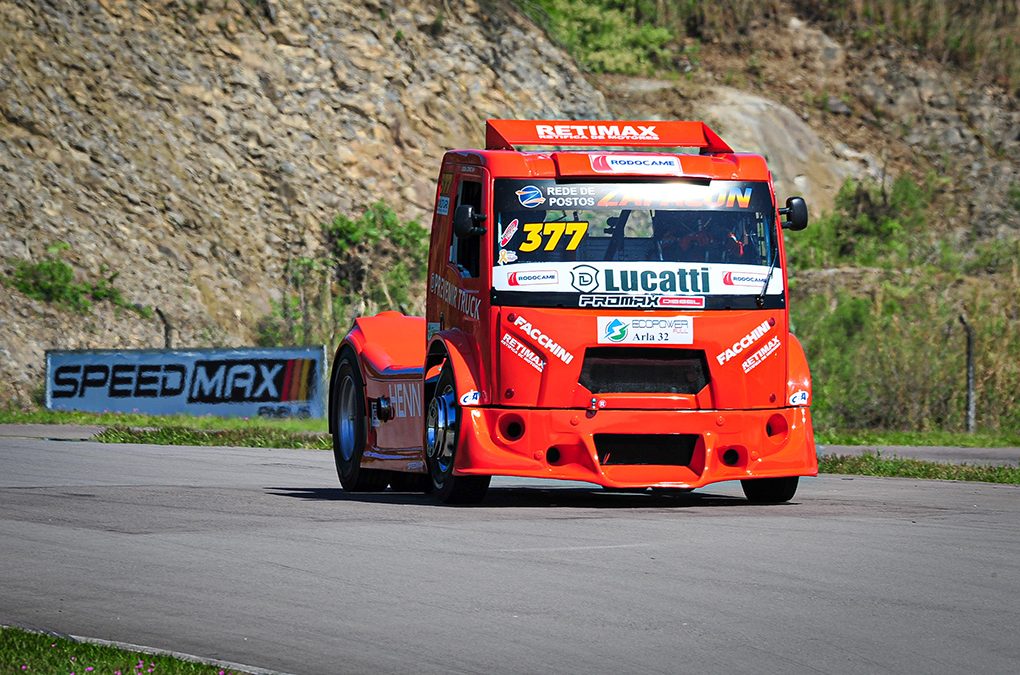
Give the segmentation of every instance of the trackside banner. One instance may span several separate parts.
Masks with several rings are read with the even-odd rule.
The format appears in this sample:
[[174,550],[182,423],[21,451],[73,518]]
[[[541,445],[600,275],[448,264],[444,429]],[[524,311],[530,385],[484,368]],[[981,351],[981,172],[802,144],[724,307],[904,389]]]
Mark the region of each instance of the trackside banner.
[[324,407],[326,354],[324,346],[311,347],[172,350],[97,350],[47,351],[46,356],[46,407],[55,410],[134,412],[150,414],[186,414],[231,417],[324,417]]

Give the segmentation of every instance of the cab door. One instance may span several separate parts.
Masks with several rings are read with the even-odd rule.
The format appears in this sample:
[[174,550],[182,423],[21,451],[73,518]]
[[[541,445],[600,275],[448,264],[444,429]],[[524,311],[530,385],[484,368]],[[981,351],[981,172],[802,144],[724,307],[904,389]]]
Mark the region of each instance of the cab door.
[[[482,318],[489,322],[490,299],[489,294],[492,261],[491,248],[487,243],[491,241],[491,182],[485,169],[477,165],[445,166],[440,179],[440,196],[448,189],[449,202],[442,214],[438,212],[433,233],[426,318],[429,338],[439,331],[455,330],[463,334],[473,351],[472,356],[483,372],[487,372],[490,351],[484,347],[487,336],[482,323]],[[457,206],[471,205],[475,213],[487,216],[481,224],[486,228],[486,233],[479,236],[457,237],[452,225]]]

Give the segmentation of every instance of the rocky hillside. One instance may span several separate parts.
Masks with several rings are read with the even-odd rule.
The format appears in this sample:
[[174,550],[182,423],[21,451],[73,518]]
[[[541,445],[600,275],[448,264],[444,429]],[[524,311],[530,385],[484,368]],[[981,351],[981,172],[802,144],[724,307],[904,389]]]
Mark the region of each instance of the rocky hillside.
[[[244,344],[255,319],[268,311],[285,262],[319,247],[319,224],[341,213],[359,214],[370,202],[383,199],[406,217],[421,217],[432,199],[438,164],[444,148],[480,144],[486,117],[605,117],[604,97],[580,75],[570,59],[503,3],[381,2],[238,0],[199,2],[164,0],[54,0],[36,3],[0,0],[0,245],[8,272],[11,258],[36,259],[57,239],[71,244],[65,257],[82,274],[98,275],[103,268],[120,273],[116,283],[130,301],[159,307],[173,324],[179,345]],[[0,302],[0,399],[26,399],[40,381],[45,348],[163,346],[161,322],[98,304],[86,318],[33,300],[5,288]]]
[[[340,0],[50,0],[34,3],[0,0],[0,245],[5,275],[19,259],[38,260],[52,241],[69,242],[64,257],[82,277],[116,274],[126,300],[160,308],[172,325],[176,345],[250,344],[254,323],[279,296],[286,261],[315,253],[322,245],[319,225],[340,213],[356,216],[371,202],[384,199],[404,217],[423,219],[431,203],[438,160],[445,148],[480,144],[487,117],[607,118],[707,118],[735,148],[767,153],[780,195],[805,194],[816,214],[831,207],[835,193],[848,176],[883,179],[901,172],[938,173],[956,241],[1018,237],[1020,218],[1008,195],[1019,189],[1020,116],[1015,99],[994,88],[972,86],[908,52],[854,49],[789,15],[750,34],[745,48],[706,44],[694,71],[670,80],[582,76],[569,58],[509,2],[432,0],[347,2]],[[86,316],[43,303],[6,287],[0,294],[0,400],[28,401],[40,386],[45,348],[162,347],[163,323],[101,302]]]
[[776,24],[766,24],[752,30],[739,50],[726,43],[704,45],[700,67],[679,81],[608,77],[601,85],[615,114],[707,119],[735,149],[765,152],[776,175],[778,194],[804,194],[816,213],[829,209],[840,184],[850,176],[888,183],[904,172],[923,180],[927,174],[936,174],[948,223],[934,223],[934,229],[965,245],[984,239],[1016,240],[1020,235],[1020,103],[1005,90],[969,80],[909,50],[888,45],[865,47],[843,44],[789,13]]

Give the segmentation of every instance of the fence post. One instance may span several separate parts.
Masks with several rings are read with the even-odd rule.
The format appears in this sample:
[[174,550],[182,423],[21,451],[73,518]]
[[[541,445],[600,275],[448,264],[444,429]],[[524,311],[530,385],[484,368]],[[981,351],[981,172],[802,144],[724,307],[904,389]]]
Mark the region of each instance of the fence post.
[[973,357],[973,329],[968,323],[964,314],[959,314],[959,320],[965,329],[966,337],[967,386],[967,429],[968,433],[973,433],[975,429],[976,408],[975,397],[975,379]]

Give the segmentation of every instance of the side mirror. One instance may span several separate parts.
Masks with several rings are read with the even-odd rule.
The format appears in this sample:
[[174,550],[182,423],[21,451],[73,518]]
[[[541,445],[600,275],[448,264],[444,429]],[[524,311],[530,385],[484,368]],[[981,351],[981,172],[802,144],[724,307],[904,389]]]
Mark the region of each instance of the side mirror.
[[782,223],[782,228],[797,231],[805,229],[808,223],[808,212],[806,203],[802,197],[791,197],[787,199],[786,208],[779,209],[779,213],[787,218]]
[[454,231],[457,236],[462,238],[478,236],[485,233],[485,228],[478,225],[478,223],[483,222],[486,218],[484,214],[476,214],[472,205],[462,204],[457,207],[455,211],[453,222]]

